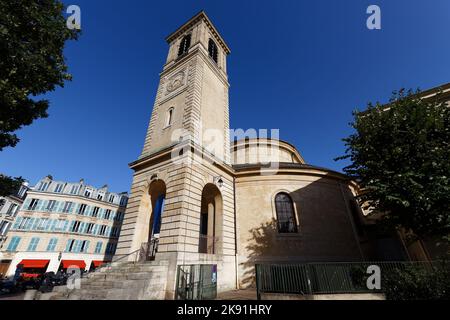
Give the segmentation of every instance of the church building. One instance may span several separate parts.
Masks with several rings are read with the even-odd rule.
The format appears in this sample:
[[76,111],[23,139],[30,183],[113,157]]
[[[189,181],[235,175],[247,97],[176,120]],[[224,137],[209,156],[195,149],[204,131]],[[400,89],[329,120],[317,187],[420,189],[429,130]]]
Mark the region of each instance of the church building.
[[166,62],[162,70],[156,97],[142,153],[130,166],[134,172],[131,192],[116,252],[116,259],[133,261],[136,252],[145,251],[153,264],[166,266],[165,297],[173,299],[180,279],[180,266],[203,265],[211,266],[218,292],[254,286],[254,263],[284,263],[332,261],[361,261],[365,259],[365,249],[358,233],[360,210],[354,199],[358,191],[357,185],[341,173],[307,164],[298,150],[288,142],[266,137],[249,137],[244,134],[243,139],[236,139],[236,131],[229,131],[229,86],[227,71],[227,58],[230,53],[230,48],[204,12],[200,12],[166,38],[169,48]]

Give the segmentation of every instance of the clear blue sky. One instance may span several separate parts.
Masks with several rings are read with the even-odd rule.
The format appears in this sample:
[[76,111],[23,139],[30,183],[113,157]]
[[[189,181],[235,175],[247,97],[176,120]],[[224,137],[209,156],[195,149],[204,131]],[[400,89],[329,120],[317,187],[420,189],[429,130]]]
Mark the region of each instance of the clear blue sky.
[[[342,139],[350,133],[351,110],[365,106],[368,101],[387,101],[392,90],[407,87],[427,89],[450,81],[450,0],[418,1],[405,0],[387,1],[373,0],[319,1],[206,0],[200,1],[106,1],[78,0],[65,3],[80,5],[82,12],[82,35],[78,41],[69,43],[65,51],[73,81],[47,95],[51,102],[48,119],[42,119],[18,132],[22,141],[14,148],[9,148],[0,153],[0,171],[13,176],[22,176],[34,184],[41,177],[51,173],[56,179],[76,181],[82,178],[97,187],[107,183],[113,191],[129,191],[132,173],[127,164],[137,158],[142,148],[161,70],[167,54],[166,36],[203,8],[231,47],[232,53],[229,57],[230,103],[231,128],[279,128],[281,138],[295,144],[308,163],[340,171],[345,164],[332,159],[344,153]],[[371,4],[380,5],[382,12],[382,31],[369,31],[366,27],[366,8]]]

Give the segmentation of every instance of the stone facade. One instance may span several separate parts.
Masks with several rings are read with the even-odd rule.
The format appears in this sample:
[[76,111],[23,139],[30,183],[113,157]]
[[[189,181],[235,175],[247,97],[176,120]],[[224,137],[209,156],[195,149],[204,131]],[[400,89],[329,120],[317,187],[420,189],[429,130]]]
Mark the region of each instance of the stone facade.
[[[358,187],[343,175],[326,169],[307,165],[295,147],[283,141],[268,139],[246,139],[230,144],[228,93],[229,87],[226,70],[226,58],[230,50],[204,12],[201,12],[168,37],[169,51],[166,63],[161,74],[157,94],[142,153],[130,166],[134,171],[131,194],[117,249],[117,258],[127,257],[131,262],[144,243],[159,240],[155,263],[164,263],[168,266],[165,298],[175,298],[177,266],[192,264],[217,264],[217,286],[219,292],[253,285],[253,267],[256,262],[317,261],[354,261],[363,260],[349,206]],[[277,215],[274,201],[276,194],[282,192],[293,199],[298,224],[296,234],[283,234],[277,231],[276,222]],[[163,197],[163,210],[158,202]],[[182,49],[189,44],[188,51]]]

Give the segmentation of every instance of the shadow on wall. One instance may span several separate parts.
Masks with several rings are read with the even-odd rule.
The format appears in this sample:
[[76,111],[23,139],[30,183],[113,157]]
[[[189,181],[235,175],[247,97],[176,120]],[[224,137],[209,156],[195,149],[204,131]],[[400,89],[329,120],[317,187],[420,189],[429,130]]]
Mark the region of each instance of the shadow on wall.
[[271,219],[273,220],[262,224],[258,227],[254,228],[250,230],[251,236],[249,243],[246,248],[249,253],[247,262],[243,262],[244,270],[241,276],[241,286],[244,288],[252,287],[256,287],[255,276],[254,261],[258,261],[261,256],[266,256],[267,254],[274,245],[277,232],[277,224],[275,219]]
[[[352,214],[349,202],[353,200],[353,196],[346,184],[341,185],[337,180],[322,178],[294,191],[288,193],[294,203],[298,228],[298,233],[283,234],[278,231],[278,224],[276,220],[275,205],[271,206],[273,212],[260,211],[251,219],[256,225],[252,228],[248,229],[248,233],[245,237],[241,236],[246,242],[241,245],[241,254],[242,258],[240,267],[240,282],[242,288],[255,287],[255,274],[254,267],[255,263],[290,263],[352,261],[364,261],[359,245],[359,239],[356,228],[357,222]],[[275,186],[264,197],[268,198],[278,190],[279,186]]]

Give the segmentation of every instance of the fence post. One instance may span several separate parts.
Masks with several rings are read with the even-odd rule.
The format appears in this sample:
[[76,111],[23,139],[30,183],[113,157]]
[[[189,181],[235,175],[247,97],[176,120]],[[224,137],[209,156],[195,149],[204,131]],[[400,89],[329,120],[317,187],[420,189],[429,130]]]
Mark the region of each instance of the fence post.
[[257,299],[257,300],[261,300],[260,284],[259,273],[259,265],[257,264],[255,264],[256,283]]

